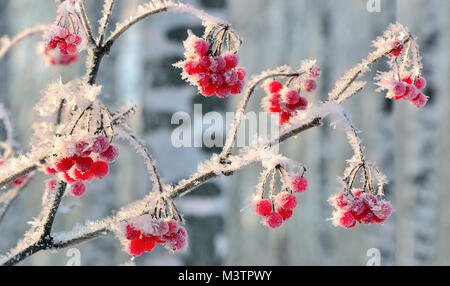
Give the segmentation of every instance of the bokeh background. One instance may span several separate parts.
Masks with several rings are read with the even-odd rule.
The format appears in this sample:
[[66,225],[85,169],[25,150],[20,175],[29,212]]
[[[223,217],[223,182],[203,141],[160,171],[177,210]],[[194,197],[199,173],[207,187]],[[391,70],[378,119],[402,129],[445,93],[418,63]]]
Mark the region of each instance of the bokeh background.
[[[313,101],[324,99],[340,76],[368,54],[371,42],[391,23],[397,21],[407,26],[418,38],[424,60],[424,74],[429,83],[426,93],[431,99],[425,108],[418,110],[403,102],[393,103],[374,91],[371,81],[365,90],[344,105],[362,132],[369,159],[376,161],[390,181],[385,193],[395,207],[395,213],[384,225],[358,226],[350,231],[333,227],[328,220],[332,210],[326,199],[337,190],[336,176],[341,175],[351,152],[342,131],[328,126],[306,132],[281,147],[283,153],[309,166],[309,190],[299,196],[300,206],[293,218],[275,232],[263,227],[248,205],[261,169],[257,166],[246,168],[230,178],[219,178],[203,185],[176,202],[185,215],[191,243],[185,253],[175,256],[161,248],[134,260],[137,265],[367,265],[367,251],[372,248],[380,249],[382,265],[450,265],[450,259],[450,161],[449,62],[450,1],[444,0],[381,0],[381,13],[371,13],[366,9],[367,0],[281,0],[184,0],[206,11],[229,21],[245,41],[240,52],[241,64],[250,75],[284,64],[297,66],[302,59],[317,58],[323,74]],[[103,86],[104,101],[114,109],[131,100],[140,106],[132,125],[151,147],[166,183],[174,183],[195,171],[197,164],[209,158],[218,149],[210,148],[173,148],[170,141],[171,132],[176,126],[170,124],[172,114],[181,110],[194,116],[194,104],[202,103],[203,113],[232,111],[240,99],[238,95],[222,101],[213,97],[206,100],[180,79],[179,71],[170,65],[181,59],[183,51],[182,42],[187,36],[186,30],[191,29],[198,35],[203,34],[200,21],[191,16],[176,14],[159,14],[137,25],[115,44],[109,57],[104,59],[97,83]],[[32,108],[50,82],[61,77],[64,82],[85,73],[83,57],[77,64],[62,68],[47,67],[42,56],[36,53],[36,44],[41,38],[37,35],[19,45],[0,62],[0,100],[12,112],[17,139],[27,151],[33,116]],[[105,217],[127,203],[141,198],[151,189],[142,160],[125,144],[121,144],[121,156],[106,179],[89,185],[87,193],[81,200],[65,199],[55,225],[55,231],[71,230],[76,224]],[[38,175],[14,203],[0,226],[0,249],[3,253],[14,245],[28,227],[27,222],[39,213],[44,176]],[[51,0],[0,0],[0,34],[14,35],[23,29],[39,23],[51,23],[55,15],[55,3]],[[78,245],[82,265],[120,265],[130,260],[112,234]],[[22,265],[65,265],[69,259],[66,249],[55,252],[41,252],[26,260]],[[143,1],[118,0],[111,22],[118,21],[132,15]],[[86,0],[91,22],[95,24],[104,1]],[[248,109],[259,111],[262,92],[258,90]],[[373,70],[385,68],[385,63],[379,62]],[[366,77],[370,81],[373,76],[373,72]]]

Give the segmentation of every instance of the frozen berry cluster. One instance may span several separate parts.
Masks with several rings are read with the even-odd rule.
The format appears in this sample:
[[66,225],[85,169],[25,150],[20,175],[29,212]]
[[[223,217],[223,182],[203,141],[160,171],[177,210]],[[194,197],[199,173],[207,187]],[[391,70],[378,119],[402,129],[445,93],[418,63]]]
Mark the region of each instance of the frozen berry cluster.
[[[22,178],[17,179],[9,184],[5,186],[7,187],[12,186],[17,187],[21,186],[25,183],[27,178],[28,178],[28,175],[25,175],[21,177]],[[0,165],[1,165],[5,162],[1,160],[0,161]]]
[[301,111],[306,109],[308,105],[308,100],[304,97],[300,96],[300,92],[304,91],[308,93],[313,92],[317,87],[316,81],[312,78],[320,76],[320,69],[315,69],[310,73],[310,77],[302,80],[299,90],[292,89],[283,86],[281,82],[275,80],[266,82],[265,90],[267,95],[264,105],[267,111],[271,113],[279,114],[279,125],[286,124],[297,111]]
[[[86,190],[86,186],[83,182],[104,178],[109,172],[109,167],[108,163],[114,162],[119,157],[119,149],[114,145],[110,144],[109,140],[103,136],[98,136],[93,139],[91,143],[84,141],[78,141],[69,156],[59,157],[56,159],[52,167],[46,167],[45,169],[47,174],[52,175],[59,174],[61,180],[68,183],[70,192],[75,196],[82,196]],[[52,188],[50,187],[57,184],[53,181],[47,181],[47,187]]]
[[225,98],[232,94],[237,94],[241,93],[244,87],[246,73],[244,69],[237,66],[240,58],[237,54],[228,52],[222,55],[214,55],[210,48],[211,45],[206,41],[191,34],[184,43],[186,50],[185,55],[186,59],[180,66],[183,70],[183,77],[187,79],[190,83],[198,87],[199,92],[205,97],[209,97],[215,94],[221,98]]
[[52,33],[51,37],[47,44],[47,48],[50,50],[54,50],[57,49],[61,55],[72,55],[77,53],[78,46],[82,43],[82,37],[79,35],[70,33],[69,30],[63,27],[57,27]]
[[293,179],[291,183],[291,187],[292,191],[287,191],[279,192],[277,195],[270,199],[262,198],[255,198],[253,201],[255,209],[256,214],[260,216],[264,217],[263,224],[270,228],[277,228],[282,225],[283,221],[287,220],[292,217],[293,211],[298,205],[297,199],[293,193],[300,193],[305,191],[308,185],[307,179],[302,176],[298,176]]
[[333,213],[333,224],[345,228],[353,228],[357,222],[367,225],[378,223],[382,223],[388,219],[392,213],[392,207],[390,203],[384,200],[380,200],[374,195],[362,191],[358,189],[352,191],[352,193],[340,193],[333,196],[330,200],[331,205],[336,209]]
[[426,96],[419,90],[423,90],[426,86],[427,83],[424,77],[418,77],[414,80],[409,74],[410,73],[405,73],[402,77],[401,81],[398,81],[393,84],[390,92],[393,99],[396,100],[404,99],[405,100],[410,101],[410,103],[418,108],[425,106],[428,100],[427,96]]
[[126,238],[128,242],[127,249],[128,253],[133,256],[139,256],[146,252],[150,252],[156,245],[158,243],[162,245],[166,248],[174,252],[183,250],[187,244],[187,232],[185,228],[179,224],[179,222],[173,219],[167,220],[162,219],[158,220],[150,219],[143,227],[139,227],[138,224],[128,223],[126,226]]

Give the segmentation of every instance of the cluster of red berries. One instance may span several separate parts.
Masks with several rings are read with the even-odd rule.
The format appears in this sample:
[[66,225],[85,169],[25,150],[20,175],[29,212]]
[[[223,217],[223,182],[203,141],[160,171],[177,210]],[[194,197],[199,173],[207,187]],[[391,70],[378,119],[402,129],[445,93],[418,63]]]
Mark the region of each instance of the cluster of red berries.
[[[86,187],[83,182],[105,177],[109,171],[109,167],[108,163],[114,162],[119,157],[119,149],[114,145],[110,144],[109,140],[103,136],[99,136],[93,139],[91,144],[85,141],[80,141],[75,144],[74,152],[69,156],[61,157],[56,160],[53,167],[46,167],[46,173],[51,175],[60,174],[60,179],[70,184],[69,189],[74,196],[81,196],[86,192]],[[56,180],[48,180],[46,186],[50,189],[54,189],[56,186]]]
[[146,252],[150,252],[156,245],[156,243],[162,244],[166,248],[172,251],[179,251],[185,248],[187,244],[187,234],[186,229],[175,220],[155,220],[151,219],[150,223],[151,225],[149,230],[148,227],[140,229],[135,224],[131,223],[126,225],[126,238],[128,241],[128,253],[133,256],[139,256]]
[[378,200],[376,196],[369,193],[366,193],[359,190],[353,190],[352,193],[341,193],[337,194],[330,199],[331,204],[337,209],[333,214],[333,222],[336,226],[340,226],[346,228],[351,228],[355,226],[357,222],[368,225],[376,223],[382,223],[388,219],[392,213],[392,207],[389,202],[382,200]]
[[418,108],[425,106],[428,100],[427,96],[419,91],[426,87],[427,82],[424,77],[419,77],[414,80],[408,73],[407,73],[402,76],[401,82],[399,81],[394,83],[390,92],[393,94],[392,99],[397,100],[402,99],[410,101],[412,104]]
[[[12,186],[17,187],[21,186],[25,183],[27,178],[28,178],[28,175],[24,175],[24,176],[18,179],[7,185],[5,186],[7,187]],[[1,165],[5,162],[1,160],[0,161],[0,165]]]
[[189,82],[198,87],[200,93],[205,97],[209,97],[215,94],[221,98],[225,98],[232,94],[237,94],[241,93],[244,87],[246,73],[244,69],[237,66],[240,58],[237,54],[227,53],[223,55],[213,56],[208,42],[191,34],[186,42],[185,40],[186,54],[185,52],[186,59],[183,63],[182,68]]
[[[308,105],[308,102],[306,98],[301,96],[298,91],[292,89],[284,88],[282,83],[276,80],[268,82],[268,83],[265,89],[268,96],[266,97],[267,103],[266,105],[269,112],[279,114],[279,124],[282,125],[290,120],[290,119],[297,111],[306,109]],[[301,90],[308,92],[314,91],[317,87],[316,81],[310,78],[302,81]],[[311,76],[319,76],[318,71]]]
[[[263,224],[271,228],[277,228],[281,226],[284,221],[292,217],[293,213],[293,209],[298,205],[297,199],[292,192],[285,191],[277,194],[273,199],[273,201],[269,199],[254,199],[255,210],[256,214],[260,216],[264,217]],[[297,176],[291,183],[292,188],[295,193],[300,193],[305,191],[308,185],[307,179],[302,176]]]
[[47,44],[47,48],[50,50],[58,49],[61,55],[72,55],[77,53],[77,46],[81,44],[82,40],[82,37],[78,35],[70,33],[68,29],[61,27],[57,27],[57,30],[53,32],[51,38]]

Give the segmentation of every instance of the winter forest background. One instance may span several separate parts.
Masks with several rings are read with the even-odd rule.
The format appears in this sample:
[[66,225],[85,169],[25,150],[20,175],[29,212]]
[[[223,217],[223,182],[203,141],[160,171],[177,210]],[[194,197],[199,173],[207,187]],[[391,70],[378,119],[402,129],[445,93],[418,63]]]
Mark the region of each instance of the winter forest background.
[[[245,40],[240,53],[241,63],[250,75],[284,64],[296,65],[301,59],[316,58],[323,72],[314,100],[325,99],[335,80],[367,54],[372,40],[383,32],[389,23],[399,21],[418,37],[424,64],[424,75],[430,82],[425,93],[432,98],[420,112],[406,104],[387,100],[370,84],[365,92],[344,105],[360,128],[369,155],[388,176],[390,182],[386,187],[387,198],[391,200],[396,212],[384,225],[358,226],[350,230],[334,227],[328,220],[332,210],[326,200],[337,188],[335,178],[343,171],[346,159],[352,155],[343,133],[328,126],[306,132],[282,146],[283,153],[308,165],[309,190],[301,197],[299,211],[282,228],[274,231],[261,226],[256,216],[248,207],[261,169],[255,167],[243,169],[233,177],[216,179],[177,201],[180,209],[185,215],[190,238],[189,247],[184,254],[175,255],[159,249],[136,259],[136,265],[367,265],[367,251],[372,248],[380,249],[382,265],[450,265],[450,172],[450,156],[448,150],[450,143],[450,61],[450,2],[446,0],[381,0],[381,13],[368,13],[365,0],[281,0],[183,0],[227,20]],[[202,103],[203,113],[232,111],[240,96],[233,96],[228,100],[213,98],[206,100],[180,79],[179,71],[171,65],[181,59],[187,27],[201,36],[202,28],[199,21],[191,16],[176,14],[160,14],[135,26],[115,45],[110,56],[102,64],[98,80],[110,105],[117,106],[131,100],[140,106],[133,126],[149,144],[167,183],[174,182],[194,172],[198,163],[208,159],[215,150],[206,148],[174,148],[170,141],[171,131],[177,126],[169,124],[172,114],[182,110],[193,115],[195,103]],[[32,117],[31,109],[51,80],[61,78],[65,81],[85,73],[84,58],[69,67],[46,67],[42,56],[36,54],[35,44],[40,38],[36,36],[15,48],[0,64],[0,100],[13,114],[17,140],[27,147]],[[143,163],[127,145],[122,145],[119,162],[113,165],[112,174],[101,182],[96,182],[82,200],[66,200],[55,223],[55,230],[69,230],[78,222],[103,218],[121,206],[144,196],[150,188]],[[55,6],[54,0],[0,0],[0,34],[13,35],[38,23],[50,23],[54,20]],[[0,226],[0,248],[2,252],[14,246],[27,228],[27,221],[39,213],[43,181],[36,177],[11,208]],[[77,246],[81,254],[81,265],[119,265],[130,259],[111,234]],[[65,265],[68,259],[66,248],[56,253],[41,252],[24,261],[23,265]],[[129,17],[143,1],[118,0],[112,22]],[[86,0],[91,19],[98,18],[103,1]],[[260,110],[260,101],[252,99],[248,110]]]

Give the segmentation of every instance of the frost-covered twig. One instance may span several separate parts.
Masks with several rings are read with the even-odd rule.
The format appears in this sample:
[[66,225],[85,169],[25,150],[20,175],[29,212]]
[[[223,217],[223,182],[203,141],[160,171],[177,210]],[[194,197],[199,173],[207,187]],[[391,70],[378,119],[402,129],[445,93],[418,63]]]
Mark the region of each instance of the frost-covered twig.
[[92,45],[96,45],[96,42],[94,36],[93,37],[92,27],[88,18],[86,12],[83,1],[80,1],[79,4],[80,15],[80,19],[82,23],[88,38],[89,43]]
[[99,29],[98,34],[99,34],[97,42],[97,46],[103,45],[103,41],[105,37],[106,31],[109,21],[115,2],[115,0],[105,0],[103,8],[103,15],[101,19],[99,21]]
[[336,87],[329,95],[329,100],[332,102],[341,103],[348,98],[361,89],[365,84],[365,82],[356,82],[356,80],[369,70],[370,66],[382,58],[388,55],[398,48],[398,46],[404,45],[406,43],[411,40],[411,34],[407,33],[404,37],[398,41],[399,43],[393,47],[392,46],[387,48],[385,47],[378,48],[375,52],[371,53],[368,58],[363,60],[362,62],[351,69],[336,83]]
[[222,161],[231,155],[233,145],[241,122],[246,108],[250,98],[259,84],[267,79],[274,77],[298,77],[300,74],[296,72],[285,72],[281,71],[286,67],[282,67],[276,70],[262,73],[262,74],[257,76],[249,83],[244,95],[237,110],[232,128],[230,133],[227,137],[226,141],[221,154]]
[[2,59],[9,50],[21,41],[29,37],[37,34],[41,34],[48,30],[50,26],[51,25],[38,25],[34,27],[23,31],[11,39],[9,37],[5,36],[0,39],[0,59]]

